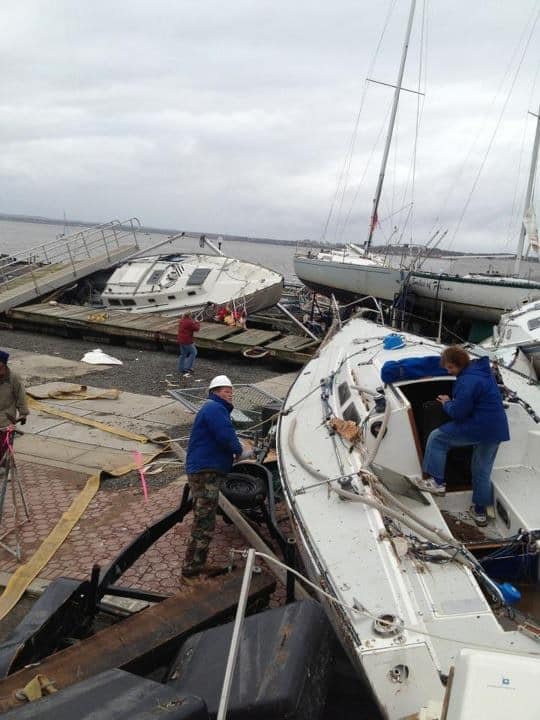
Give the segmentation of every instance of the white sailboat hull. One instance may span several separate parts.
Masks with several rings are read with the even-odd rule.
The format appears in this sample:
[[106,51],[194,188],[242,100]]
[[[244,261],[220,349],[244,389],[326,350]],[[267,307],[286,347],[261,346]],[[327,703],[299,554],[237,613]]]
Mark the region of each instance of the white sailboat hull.
[[[437,311],[442,302],[446,312],[472,319],[497,322],[503,312],[540,297],[540,283],[510,278],[449,276],[432,273],[411,272],[407,281],[409,290],[414,293],[416,306]],[[317,292],[329,295],[334,294],[338,300],[349,301],[368,295],[391,302],[401,290],[407,277],[406,271],[380,265],[357,265],[346,261],[335,262],[305,257],[296,257],[294,262],[296,274],[303,283]]]
[[328,295],[334,295],[338,299],[346,302],[364,296],[373,296],[383,300],[393,301],[395,296],[399,292],[404,275],[402,271],[396,269],[375,264],[371,265],[358,265],[346,262],[320,260],[316,258],[308,258],[297,256],[294,260],[294,268],[299,279],[312,290]]
[[[466,514],[471,501],[470,490],[461,490],[436,501],[431,496],[415,491],[403,477],[421,476],[421,456],[415,414],[421,406],[419,398],[436,396],[452,378],[427,378],[385,386],[384,395],[387,412],[377,408],[374,398],[382,384],[380,370],[386,360],[439,354],[442,346],[406,333],[404,349],[385,350],[382,339],[392,331],[362,319],[353,319],[325,344],[318,355],[301,371],[286,400],[278,431],[278,457],[284,493],[310,579],[332,597],[323,599],[332,623],[361,677],[367,679],[385,718],[397,720],[416,714],[430,701],[442,702],[445,691],[444,681],[462,648],[474,646],[526,654],[540,651],[538,642],[516,630],[503,630],[471,569],[460,562],[433,562],[414,553],[414,537],[422,530],[410,531],[391,515],[395,499],[427,525],[450,534],[446,512],[454,511],[452,502]],[[532,415],[540,413],[540,387],[528,385],[527,379],[503,368],[503,381],[528,403],[529,410],[517,403],[510,403],[507,412],[513,441],[501,445],[492,477],[498,512],[488,531],[495,536],[508,537],[523,529],[540,530],[540,425]],[[393,488],[391,503],[380,494],[380,484],[364,473],[374,463],[405,485],[405,491]],[[326,424],[331,417],[356,422],[360,432],[358,444],[352,445]],[[376,618],[394,618],[396,633],[387,635],[379,629]],[[338,494],[344,487],[359,500],[354,503]],[[386,417],[386,431],[380,428]]]

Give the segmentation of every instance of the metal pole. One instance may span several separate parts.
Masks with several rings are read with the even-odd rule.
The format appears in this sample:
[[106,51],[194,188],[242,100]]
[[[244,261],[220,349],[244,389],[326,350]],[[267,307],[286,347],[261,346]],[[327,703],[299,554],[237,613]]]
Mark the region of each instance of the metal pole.
[[229,652],[220,701],[217,716],[217,720],[225,720],[239,648],[240,638],[249,592],[250,583],[255,561],[255,549],[249,548],[240,594]]
[[314,340],[318,342],[319,338],[313,333],[300,321],[291,313],[280,303],[277,303],[276,306],[279,310],[295,323],[300,329],[308,335]]
[[372,238],[377,220],[379,203],[383,185],[388,157],[391,143],[402,83],[411,32],[415,9],[416,0],[412,0],[409,15],[406,33],[394,96],[389,125],[380,171],[374,199],[369,232],[367,241],[365,247],[367,251],[371,244]]
[[[537,116],[537,120],[535,138],[533,148],[528,184],[526,194],[524,213],[527,213],[531,205],[535,178],[537,166],[538,154],[540,139],[540,108]],[[524,222],[522,221],[514,269],[514,274],[518,276],[520,268],[526,231]]]
[[440,311],[439,320],[438,331],[437,342],[440,343],[442,342],[442,327],[443,321],[444,303],[445,302],[441,301],[440,306]]

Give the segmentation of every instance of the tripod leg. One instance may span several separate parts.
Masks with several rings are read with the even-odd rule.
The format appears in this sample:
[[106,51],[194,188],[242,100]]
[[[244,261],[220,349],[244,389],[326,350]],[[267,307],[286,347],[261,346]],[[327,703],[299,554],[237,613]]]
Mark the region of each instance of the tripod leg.
[[20,478],[16,464],[14,458],[11,459],[12,475],[12,482],[15,483],[20,495],[26,518],[26,520],[30,520],[30,514],[28,505],[26,499],[22,482]]
[[12,499],[13,505],[14,516],[15,548],[15,552],[17,560],[20,561],[22,556],[21,551],[19,523],[19,516],[17,499],[15,478],[13,476],[13,469],[11,463],[11,458],[8,458],[6,472],[6,476],[11,482]]

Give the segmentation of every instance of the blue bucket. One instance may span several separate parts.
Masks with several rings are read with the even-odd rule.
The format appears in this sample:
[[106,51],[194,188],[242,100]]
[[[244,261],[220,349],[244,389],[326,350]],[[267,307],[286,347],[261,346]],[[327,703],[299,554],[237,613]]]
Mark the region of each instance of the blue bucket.
[[405,342],[404,338],[400,335],[395,333],[391,333],[383,339],[383,348],[386,350],[393,350],[401,348],[405,346]]

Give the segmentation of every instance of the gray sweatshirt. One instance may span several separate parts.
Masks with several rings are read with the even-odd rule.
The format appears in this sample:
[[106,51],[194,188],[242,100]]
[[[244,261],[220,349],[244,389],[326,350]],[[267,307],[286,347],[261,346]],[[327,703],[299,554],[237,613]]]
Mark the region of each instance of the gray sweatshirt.
[[27,416],[29,413],[24,386],[19,376],[7,368],[5,377],[0,378],[0,429],[14,423],[17,418],[17,409],[20,416]]

